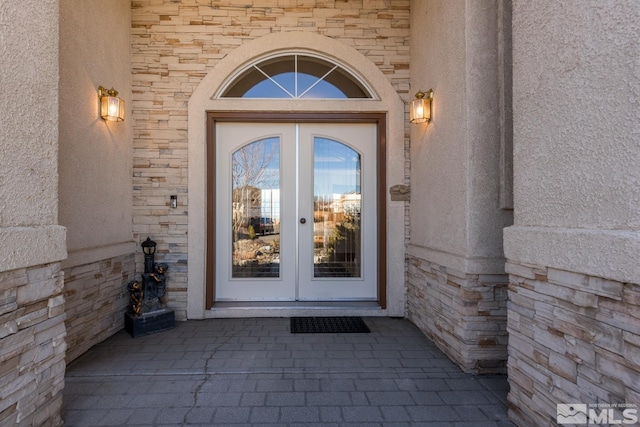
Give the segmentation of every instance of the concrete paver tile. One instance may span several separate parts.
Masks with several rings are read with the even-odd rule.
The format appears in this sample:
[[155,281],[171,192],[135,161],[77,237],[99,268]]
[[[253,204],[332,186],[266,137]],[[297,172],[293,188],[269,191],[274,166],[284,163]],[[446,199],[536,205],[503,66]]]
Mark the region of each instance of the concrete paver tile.
[[383,392],[367,392],[365,393],[368,400],[371,405],[381,406],[386,405],[413,405],[414,401],[412,397],[408,392],[400,391],[387,391]]
[[351,398],[348,392],[340,391],[328,392],[306,392],[306,404],[309,406],[334,406],[347,405],[351,403]]
[[234,392],[236,393],[224,392],[212,393],[198,392],[197,398],[196,407],[206,407],[213,408],[233,406],[239,406],[241,401],[242,393]]
[[358,406],[365,406],[370,405],[369,401],[365,392],[361,392],[355,391],[353,392],[349,392],[349,393],[351,400],[351,405]]
[[459,416],[461,420],[466,421],[489,421],[489,419],[481,409],[476,406],[472,405],[458,405],[453,408]]
[[64,421],[64,425],[67,427],[85,427],[102,426],[106,425],[104,421],[108,411],[109,410],[92,408],[88,410],[79,410],[67,409],[62,411],[62,417]]
[[341,407],[337,406],[322,406],[319,407],[321,422],[327,423],[328,422],[339,422],[343,420],[342,415]]
[[415,406],[407,407],[407,410],[413,421],[441,422],[458,422],[462,420],[452,407],[444,405],[430,406],[421,406]]
[[257,380],[256,391],[275,392],[284,392],[293,391],[293,380],[287,379],[271,380],[267,379]]
[[393,391],[397,390],[397,385],[393,379],[359,379],[354,382],[357,390],[364,391]]
[[310,407],[300,406],[298,407],[285,407],[281,408],[281,417],[280,421],[283,423],[299,422],[303,423],[307,423],[320,422],[319,408],[315,407]]
[[206,408],[201,407],[197,408],[190,408],[186,413],[184,417],[184,422],[188,424],[199,423],[208,423],[212,420],[214,412],[214,408]]
[[258,407],[266,405],[266,400],[267,392],[246,392],[242,394],[240,406],[245,406]]
[[268,392],[267,395],[266,406],[276,406],[280,407],[291,406],[305,406],[305,393],[287,392]]
[[128,425],[136,426],[139,424],[152,422],[159,425],[180,425],[185,421],[187,413],[192,409],[185,407],[183,408],[165,408],[153,409],[155,412],[155,416],[152,416],[152,413],[149,409],[145,410],[138,410],[128,421]]
[[159,423],[172,424],[181,423],[188,408],[173,408],[170,410],[166,410],[155,408],[133,408],[133,412],[126,422],[126,425],[131,425],[135,426],[147,424]]
[[382,413],[385,424],[386,425],[390,423],[407,422],[411,421],[411,418],[405,406],[380,406],[381,413]]
[[280,408],[260,407],[255,407],[251,409],[250,417],[249,421],[253,423],[275,423],[279,422],[280,418]]
[[294,391],[298,392],[313,391],[320,391],[320,379],[305,379],[301,378],[299,379],[294,379]]
[[257,384],[257,380],[247,379],[238,379],[229,381],[228,392],[252,392],[256,390]]
[[409,392],[417,405],[426,406],[440,405],[444,405],[445,403],[441,398],[436,391],[421,391],[413,392]]
[[382,413],[378,407],[366,406],[348,406],[342,408],[345,422],[361,422],[382,422],[383,420]]
[[441,397],[445,404],[453,405],[468,404],[483,404],[490,403],[493,396],[490,396],[489,393],[483,394],[476,391],[460,390],[455,390],[451,391],[441,391],[437,393]]
[[227,408],[222,408],[216,409],[215,414],[212,420],[214,424],[227,425],[234,423],[245,423],[249,422],[251,413],[251,409],[243,407],[229,407]]

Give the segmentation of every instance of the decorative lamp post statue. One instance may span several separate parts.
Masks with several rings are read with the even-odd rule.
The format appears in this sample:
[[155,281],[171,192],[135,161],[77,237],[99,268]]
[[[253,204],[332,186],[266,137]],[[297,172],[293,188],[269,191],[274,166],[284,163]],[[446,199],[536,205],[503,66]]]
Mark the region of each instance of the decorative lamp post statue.
[[129,283],[127,287],[130,295],[130,309],[125,315],[125,329],[134,337],[171,329],[175,327],[175,318],[174,311],[167,308],[166,287],[166,274],[169,266],[165,263],[155,264],[156,243],[148,237],[141,245],[144,255],[144,271],[142,275],[142,281],[135,280]]

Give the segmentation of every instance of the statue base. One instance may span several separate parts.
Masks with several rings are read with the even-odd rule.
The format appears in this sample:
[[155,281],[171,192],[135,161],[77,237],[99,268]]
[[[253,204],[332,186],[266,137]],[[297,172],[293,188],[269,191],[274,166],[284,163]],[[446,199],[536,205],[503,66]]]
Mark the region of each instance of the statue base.
[[175,328],[175,317],[174,310],[164,308],[137,316],[133,316],[130,312],[125,313],[125,330],[134,338],[168,330]]

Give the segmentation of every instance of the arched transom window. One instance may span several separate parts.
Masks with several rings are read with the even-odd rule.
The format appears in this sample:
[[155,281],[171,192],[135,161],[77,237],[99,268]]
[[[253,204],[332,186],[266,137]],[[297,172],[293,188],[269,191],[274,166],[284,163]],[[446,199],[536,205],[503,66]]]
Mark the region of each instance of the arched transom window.
[[222,92],[221,98],[243,98],[326,99],[373,98],[372,93],[362,81],[344,67],[328,59],[304,53],[287,53],[261,59],[241,70],[225,87]]

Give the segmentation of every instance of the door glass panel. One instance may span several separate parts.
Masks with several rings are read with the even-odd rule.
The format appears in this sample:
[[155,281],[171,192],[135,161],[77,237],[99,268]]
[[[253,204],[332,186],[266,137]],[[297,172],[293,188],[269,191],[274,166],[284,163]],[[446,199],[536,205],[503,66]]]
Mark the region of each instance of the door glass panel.
[[314,141],[314,169],[313,173],[314,187],[314,230],[313,234],[314,254],[314,278],[342,277],[361,277],[361,158],[360,154],[346,145],[330,139],[315,136]]
[[232,212],[231,216],[232,242],[232,278],[280,277],[280,137],[270,137],[247,144],[232,154]]

